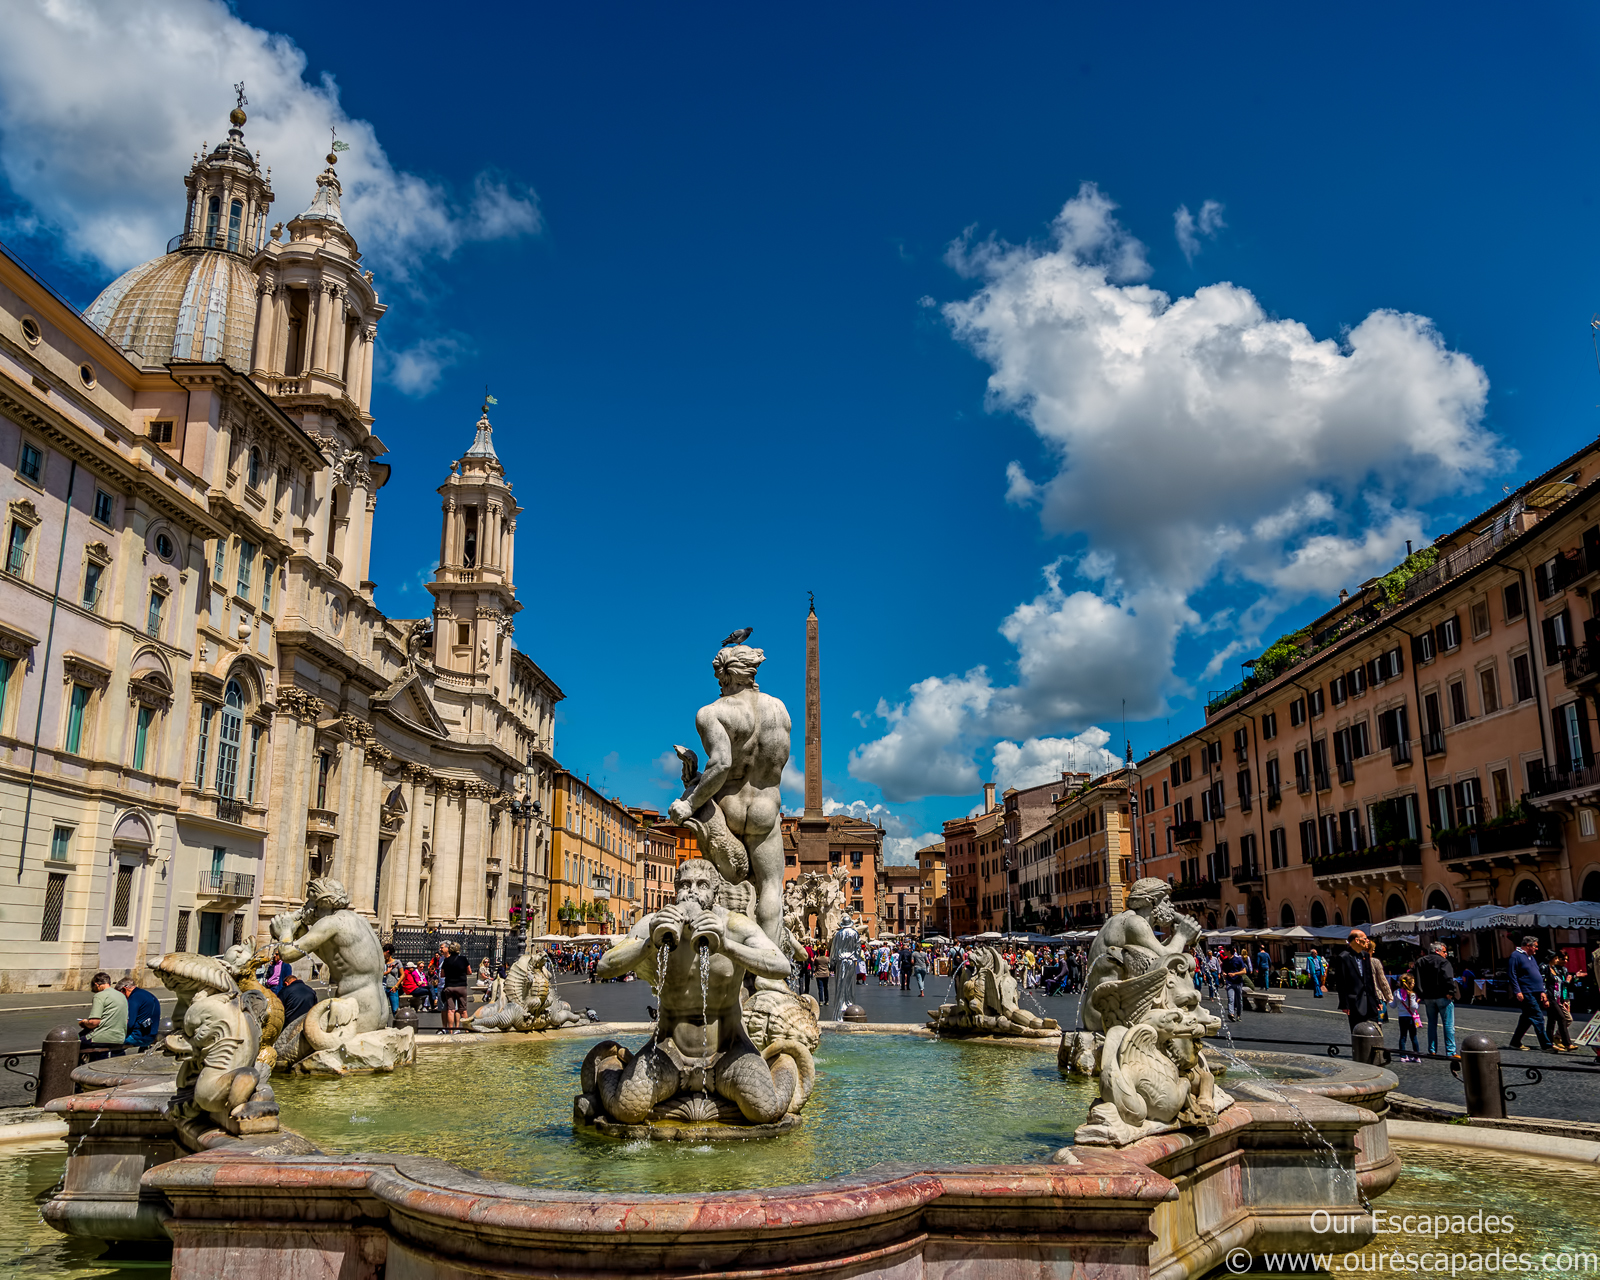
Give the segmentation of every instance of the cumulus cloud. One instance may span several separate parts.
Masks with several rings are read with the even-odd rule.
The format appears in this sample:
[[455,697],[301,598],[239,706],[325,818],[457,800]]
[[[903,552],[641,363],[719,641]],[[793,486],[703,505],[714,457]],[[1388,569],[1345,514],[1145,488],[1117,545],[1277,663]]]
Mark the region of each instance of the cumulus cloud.
[[370,124],[347,113],[332,75],[308,82],[306,56],[287,36],[248,25],[219,0],[128,0],[110,5],[81,0],[18,0],[6,7],[6,37],[0,41],[0,170],[15,193],[60,237],[69,252],[116,272],[155,256],[181,228],[184,211],[182,180],[200,143],[221,141],[234,100],[231,84],[243,80],[250,100],[246,140],[274,170],[275,214],[287,218],[309,205],[334,125],[351,149],[339,157],[344,213],[366,256],[392,282],[410,279],[430,261],[447,259],[467,242],[527,235],[540,230],[540,212],[535,194],[497,174],[483,173],[460,198],[441,183],[395,167]]
[[[1037,503],[1046,531],[1083,538],[1087,551],[1046,568],[1046,590],[1013,610],[999,629],[1016,649],[1014,681],[995,681],[984,666],[915,683],[904,702],[878,701],[883,734],[852,752],[850,771],[899,802],[930,794],[970,794],[980,782],[974,754],[993,739],[1043,738],[1110,718],[1125,697],[1130,718],[1149,718],[1183,687],[1172,667],[1180,635],[1228,626],[1248,634],[1308,595],[1328,596],[1396,563],[1407,539],[1424,539],[1426,502],[1470,488],[1515,459],[1482,424],[1488,378],[1468,356],[1449,350],[1426,317],[1376,310],[1336,340],[1315,338],[1302,322],[1271,317],[1247,289],[1225,282],[1176,299],[1142,282],[1149,272],[1143,246],[1117,222],[1113,202],[1087,183],[1056,217],[1049,243],[1013,245],[967,232],[950,249],[949,262],[979,284],[973,295],[942,308],[955,336],[989,364],[988,407],[1016,413],[1033,427],[1054,469],[1045,480],[1014,462],[1006,467],[1008,501]],[[1190,603],[1197,592],[1218,583],[1235,599],[1223,615],[1204,616]],[[1223,225],[1204,205],[1191,232]]]
[[445,372],[471,350],[470,343],[459,335],[435,335],[416,341],[411,346],[391,351],[380,342],[378,370],[381,376],[404,394],[418,398],[424,397],[436,390]]
[[1123,760],[1116,752],[1107,749],[1111,734],[1101,728],[1092,727],[1072,737],[1029,738],[1020,743],[1002,740],[994,746],[992,777],[1000,794],[1010,787],[1022,790],[1059,780],[1064,771],[1085,772],[1097,777],[1121,767]]
[[783,767],[780,785],[781,794],[803,798],[805,787],[805,777],[803,768],[796,762],[793,752]]
[[1186,205],[1180,205],[1174,215],[1175,237],[1187,261],[1191,263],[1201,250],[1200,238],[1214,239],[1218,231],[1227,226],[1222,216],[1224,206],[1217,201],[1208,199],[1203,203],[1198,216],[1192,214]]
[[942,832],[917,832],[915,826],[882,804],[869,804],[860,800],[842,804],[828,796],[822,805],[827,815],[842,814],[883,827],[884,861],[886,865],[915,865],[917,850],[940,842],[943,838]]

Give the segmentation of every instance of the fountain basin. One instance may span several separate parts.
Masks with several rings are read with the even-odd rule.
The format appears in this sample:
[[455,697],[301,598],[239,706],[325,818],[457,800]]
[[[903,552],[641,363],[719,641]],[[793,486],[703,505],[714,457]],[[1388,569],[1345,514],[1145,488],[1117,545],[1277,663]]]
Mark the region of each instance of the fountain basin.
[[[564,1038],[580,1063],[588,1038],[549,1037],[549,1086],[512,1094],[482,1073],[526,1071],[513,1044],[466,1056],[445,1073],[455,1089],[411,1097],[411,1115],[345,1109],[353,1094],[395,1077],[300,1082],[285,1095],[284,1123],[306,1131],[306,1149],[293,1150],[294,1134],[219,1142],[215,1149],[146,1167],[136,1191],[174,1242],[174,1277],[209,1275],[225,1255],[230,1279],[310,1274],[414,1280],[496,1276],[707,1275],[855,1277],[1078,1276],[1086,1266],[1129,1280],[1202,1276],[1235,1247],[1312,1248],[1316,1211],[1360,1214],[1359,1190],[1370,1198],[1386,1190],[1399,1171],[1379,1113],[1336,1096],[1381,1100],[1396,1079],[1381,1069],[1338,1062],[1308,1070],[1316,1079],[1263,1086],[1270,1097],[1245,1097],[1208,1130],[1160,1135],[1120,1150],[1066,1148],[1090,1093],[1058,1079],[1049,1056],[1017,1048],[855,1034],[827,1034],[815,1106],[825,1099],[823,1080],[837,1081],[836,1098],[792,1134],[703,1153],[679,1144],[605,1144],[567,1132],[562,1146],[536,1100],[547,1092],[559,1115],[572,1097],[572,1064],[561,1067]],[[93,1159],[93,1115],[128,1102],[101,1094],[62,1100],[74,1135],[90,1134],[78,1159]],[[924,1072],[891,1107],[892,1066],[912,1052],[925,1052]],[[493,1111],[460,1094],[469,1087],[504,1095]],[[336,1104],[342,1114],[368,1119],[323,1136]],[[400,1081],[415,1086],[430,1060],[454,1056],[437,1049]],[[1004,1099],[987,1095],[990,1080],[1021,1079]],[[436,1158],[436,1153],[471,1160],[487,1177]],[[81,1193],[71,1206],[81,1227],[92,1207]],[[892,1138],[901,1127],[913,1135],[899,1148]],[[1308,1146],[1308,1124],[1327,1148]],[[1007,1153],[985,1158],[986,1142]],[[473,1121],[451,1127],[452,1111]]]

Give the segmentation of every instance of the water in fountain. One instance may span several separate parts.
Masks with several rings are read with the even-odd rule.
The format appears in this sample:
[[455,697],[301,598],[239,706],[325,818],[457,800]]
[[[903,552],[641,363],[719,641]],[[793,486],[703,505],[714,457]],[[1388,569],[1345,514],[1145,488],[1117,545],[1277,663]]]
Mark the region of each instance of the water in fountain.
[[[702,1001],[702,1021],[701,1025],[703,1034],[708,1020],[708,993],[711,956],[709,945],[702,941],[697,946],[699,976]],[[702,1097],[708,1097],[706,1069],[700,1071]]]
[[1269,1100],[1285,1104],[1291,1109],[1296,1126],[1314,1149],[1319,1148],[1323,1162],[1335,1171],[1349,1177],[1356,1195],[1364,1210],[1371,1212],[1371,1204],[1365,1195],[1353,1170],[1346,1170],[1339,1160],[1337,1151],[1329,1141],[1305,1115],[1291,1095],[1270,1086],[1268,1077],[1253,1063],[1244,1058],[1233,1037],[1224,995],[1225,983],[1218,988],[1217,998],[1221,1023],[1229,1047],[1211,1046],[1233,1066],[1241,1068],[1257,1079],[1257,1086]]

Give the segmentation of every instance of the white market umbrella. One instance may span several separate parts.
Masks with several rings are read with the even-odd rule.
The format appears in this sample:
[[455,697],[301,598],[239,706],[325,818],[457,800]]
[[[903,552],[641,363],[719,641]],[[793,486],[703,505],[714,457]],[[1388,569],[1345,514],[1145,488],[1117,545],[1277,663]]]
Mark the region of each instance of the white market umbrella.
[[1600,929],[1600,902],[1581,900],[1573,902],[1553,900],[1531,904],[1521,909],[1525,917],[1531,914],[1532,926],[1571,929]]
[[1444,932],[1467,932],[1488,928],[1511,928],[1526,927],[1517,922],[1519,911],[1490,905],[1454,911],[1437,918],[1433,923],[1433,927]]
[[996,940],[1000,940],[1003,936],[998,932],[990,931],[973,935],[974,939],[983,941]]
[[1297,940],[1310,939],[1316,937],[1306,928],[1297,924],[1276,931],[1274,936],[1280,940]]
[[1422,928],[1432,926],[1446,915],[1445,911],[1438,909],[1432,909],[1421,912],[1403,915],[1372,925],[1366,930],[1371,937],[1389,937],[1415,932]]

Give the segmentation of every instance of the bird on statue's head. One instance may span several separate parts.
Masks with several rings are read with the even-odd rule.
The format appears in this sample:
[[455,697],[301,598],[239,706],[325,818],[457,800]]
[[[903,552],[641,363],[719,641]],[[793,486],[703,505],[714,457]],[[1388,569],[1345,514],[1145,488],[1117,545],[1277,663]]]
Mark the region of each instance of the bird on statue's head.
[[722,643],[722,648],[730,647],[744,644],[753,632],[753,627],[745,627],[732,632]]

